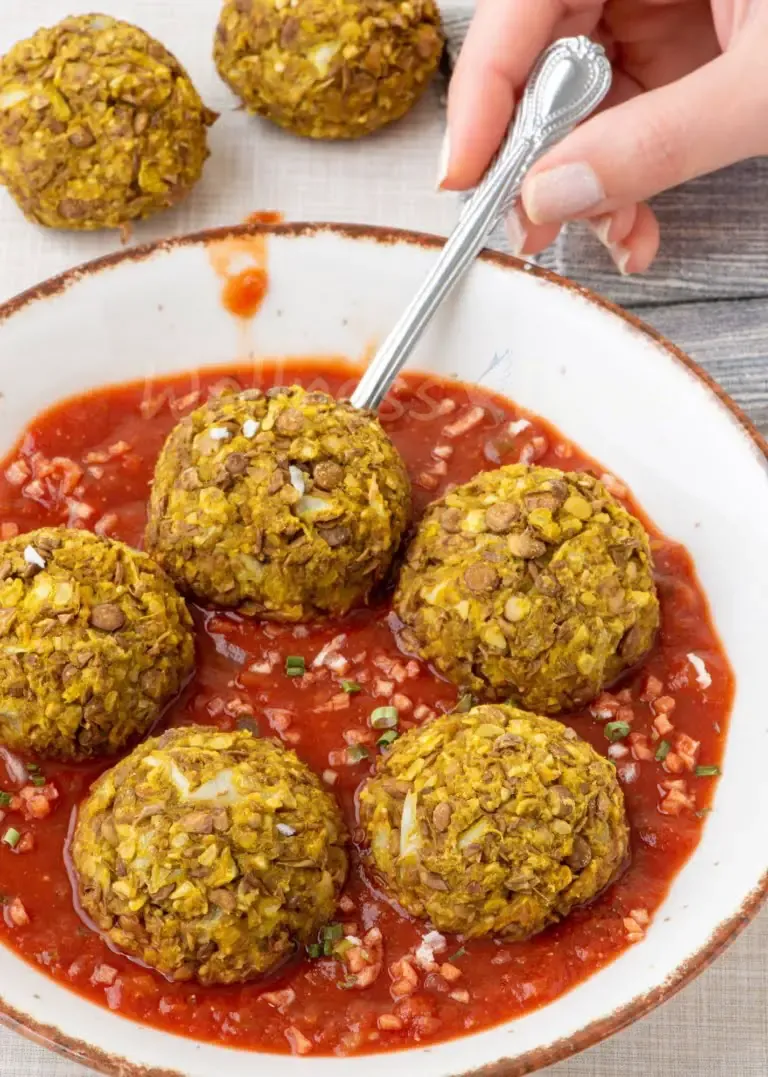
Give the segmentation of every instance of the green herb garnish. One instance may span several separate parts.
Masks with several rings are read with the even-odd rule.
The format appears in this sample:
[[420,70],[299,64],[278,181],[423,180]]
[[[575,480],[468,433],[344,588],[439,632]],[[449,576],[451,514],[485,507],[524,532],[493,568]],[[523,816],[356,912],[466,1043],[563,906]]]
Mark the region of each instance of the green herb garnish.
[[628,723],[622,721],[608,722],[604,728],[605,735],[609,741],[614,742],[624,739],[630,733],[630,727]]
[[350,763],[357,763],[365,759],[369,758],[369,750],[362,744],[353,744],[346,749],[347,758]]
[[466,955],[467,951],[465,947],[460,947],[454,954],[449,957],[449,961],[453,961],[458,959]]
[[471,693],[463,693],[458,699],[453,711],[455,713],[465,713],[471,710],[475,706],[477,701]]
[[4,808],[9,806],[12,800],[12,795],[4,791],[0,791],[0,808]]
[[695,768],[695,775],[698,777],[711,777],[720,775],[720,769],[718,766],[710,765],[700,765]]
[[285,671],[287,676],[292,677],[299,677],[305,675],[305,659],[301,656],[289,656],[286,658]]
[[343,679],[341,681],[341,686],[343,691],[348,694],[354,694],[362,691],[361,685],[354,681]]
[[21,835],[19,831],[11,827],[5,833],[2,838],[3,843],[7,844],[11,849],[15,848],[21,839]]
[[37,787],[41,787],[46,784],[46,780],[44,776],[40,775],[36,775],[31,777],[31,782],[33,786]]
[[396,739],[398,739],[399,733],[395,730],[387,730],[377,741],[377,746],[384,748],[391,746]]
[[655,754],[655,759],[660,762],[665,760],[671,749],[671,745],[666,740],[662,740],[659,745]]
[[375,729],[393,729],[398,725],[399,716],[397,708],[393,706],[383,706],[375,709],[370,716],[370,720],[371,726]]
[[343,938],[343,926],[339,923],[331,923],[323,928],[320,934],[320,944],[323,956],[330,956],[332,955],[335,944]]

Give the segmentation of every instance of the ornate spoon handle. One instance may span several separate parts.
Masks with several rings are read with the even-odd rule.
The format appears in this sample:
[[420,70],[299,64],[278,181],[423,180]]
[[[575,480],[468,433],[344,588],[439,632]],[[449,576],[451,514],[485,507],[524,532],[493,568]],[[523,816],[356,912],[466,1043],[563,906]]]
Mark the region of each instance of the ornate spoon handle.
[[465,207],[440,256],[412,301],[370,364],[351,399],[352,404],[361,408],[377,408],[439,306],[476,258],[493,228],[515,202],[527,171],[544,152],[595,110],[610,89],[612,74],[610,64],[603,49],[584,36],[558,40],[542,54],[529,79],[507,137],[497,156]]

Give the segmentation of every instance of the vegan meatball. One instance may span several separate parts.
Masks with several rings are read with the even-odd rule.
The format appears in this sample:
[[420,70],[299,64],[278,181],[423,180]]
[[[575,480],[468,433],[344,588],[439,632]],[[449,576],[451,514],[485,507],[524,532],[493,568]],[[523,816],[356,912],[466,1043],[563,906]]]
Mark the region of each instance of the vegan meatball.
[[144,743],[96,782],[79,812],[71,852],[81,906],[112,944],[174,980],[197,979],[206,985],[245,982],[280,965],[332,918],[347,869],[344,828],[337,805],[316,777],[296,756],[273,741],[256,739],[248,732],[226,732],[195,726],[171,730]]
[[298,0],[278,5],[269,0],[226,0],[215,40],[214,54],[219,73],[250,110],[299,135],[322,139],[352,139],[368,134],[405,115],[421,95],[438,65],[444,42],[435,0]]
[[629,837],[623,798],[613,766],[566,725],[504,705],[484,705],[463,714],[444,715],[406,733],[378,763],[377,771],[360,793],[361,814],[376,869],[393,897],[412,915],[427,919],[440,931],[460,933],[470,937],[494,934],[509,940],[524,940],[567,915],[574,907],[588,903],[617,877],[628,859]]
[[146,733],[192,672],[195,661],[191,617],[167,576],[146,556],[118,542],[79,530],[44,528],[0,544],[0,740],[12,747],[46,757],[77,759],[116,752],[135,737]]
[[182,589],[215,606],[233,608],[268,619],[295,622],[330,614],[339,616],[363,600],[387,572],[410,515],[410,488],[404,464],[373,414],[334,401],[325,394],[296,388],[262,391],[255,389],[218,398],[185,418],[171,434],[161,454],[155,474],[146,539],[147,546]]
[[430,506],[409,549],[395,598],[395,610],[406,627],[402,641],[454,682],[489,700],[507,700],[545,714],[581,707],[642,658],[651,647],[659,621],[659,607],[653,577],[649,539],[643,528],[592,475],[514,465],[483,473]]
[[206,130],[217,116],[204,106],[185,70],[163,46],[137,27],[102,14],[68,18],[16,45],[0,62],[0,178],[28,218],[47,227],[86,230],[115,228],[175,205],[199,180],[208,151]]

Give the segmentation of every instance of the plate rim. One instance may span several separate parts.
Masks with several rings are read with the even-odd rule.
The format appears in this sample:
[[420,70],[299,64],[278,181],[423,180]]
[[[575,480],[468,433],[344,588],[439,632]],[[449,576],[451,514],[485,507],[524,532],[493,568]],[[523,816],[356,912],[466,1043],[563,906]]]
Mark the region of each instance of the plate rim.
[[[394,227],[333,222],[248,223],[207,229],[127,247],[77,265],[26,290],[0,304],[0,330],[6,321],[35,302],[63,294],[73,285],[104,270],[128,263],[140,263],[159,253],[190,246],[204,246],[230,238],[257,235],[297,238],[327,233],[346,239],[369,241],[391,246],[398,244],[438,251],[447,240],[439,235]],[[664,983],[582,1029],[574,1035],[531,1050],[514,1058],[504,1058],[479,1068],[457,1073],[454,1077],[521,1077],[565,1060],[609,1038],[651,1012],[702,974],[754,919],[768,898],[768,870],[733,915],[719,924],[699,950],[679,966]],[[589,289],[554,272],[498,251],[486,249],[479,256],[481,261],[504,270],[526,273],[563,289],[621,320],[628,328],[650,340],[704,385],[742,430],[768,472],[768,442],[745,413],[707,371],[681,349],[640,318]],[[186,1077],[180,1071],[146,1067],[71,1036],[52,1025],[43,1024],[13,1008],[0,995],[0,1024],[32,1041],[110,1077]],[[408,1048],[395,1054],[407,1056]]]

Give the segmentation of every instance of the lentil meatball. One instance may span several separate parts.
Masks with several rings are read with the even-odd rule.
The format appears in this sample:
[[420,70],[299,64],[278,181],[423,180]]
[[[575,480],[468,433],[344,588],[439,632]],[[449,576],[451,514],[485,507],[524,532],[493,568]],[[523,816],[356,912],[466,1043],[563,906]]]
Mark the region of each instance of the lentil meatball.
[[372,414],[295,387],[262,393],[256,389],[221,397],[194,412],[174,429],[161,454],[155,474],[146,545],[182,588],[208,603],[271,619],[291,622],[344,613],[365,598],[388,571],[410,513],[410,488],[403,461]]
[[349,139],[368,134],[405,115],[422,94],[438,64],[444,46],[438,8],[433,0],[296,0],[292,3],[274,3],[270,0],[226,0],[215,40],[214,54],[219,73],[250,110],[299,135],[322,139]]
[[102,14],[68,18],[15,45],[0,61],[0,178],[28,218],[51,228],[87,230],[118,227],[175,205],[199,180],[208,151],[206,130],[217,116],[204,106],[186,72],[173,55],[141,29]]
[[344,828],[337,805],[316,777],[297,757],[274,742],[255,738],[248,732],[225,732],[196,726],[171,730],[144,743],[96,782],[79,812],[71,852],[81,906],[112,944],[175,980],[197,979],[206,985],[245,982],[280,965],[332,918],[347,869]]
[[592,899],[616,878],[628,861],[629,837],[623,798],[613,766],[563,724],[504,705],[484,705],[463,714],[444,715],[406,733],[378,763],[377,770],[360,794],[361,817],[369,840],[375,867],[393,897],[412,915],[430,920],[438,930],[474,937],[493,934],[514,941],[530,937]]
[[507,700],[545,714],[583,706],[646,654],[652,644],[659,621],[659,606],[653,578],[649,539],[641,524],[592,475],[514,465],[483,473],[430,506],[410,546],[395,597],[395,610],[406,627],[402,640],[454,682],[489,700]]
[[194,643],[191,619],[186,606],[163,571],[146,556],[121,543],[80,530],[46,528],[0,543],[0,740],[11,747],[47,757],[76,760],[117,751],[134,738],[147,732],[193,671]]

